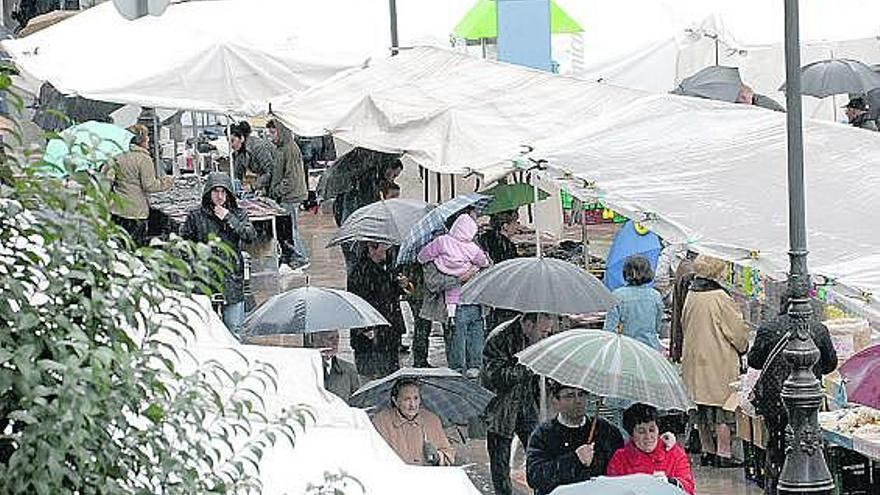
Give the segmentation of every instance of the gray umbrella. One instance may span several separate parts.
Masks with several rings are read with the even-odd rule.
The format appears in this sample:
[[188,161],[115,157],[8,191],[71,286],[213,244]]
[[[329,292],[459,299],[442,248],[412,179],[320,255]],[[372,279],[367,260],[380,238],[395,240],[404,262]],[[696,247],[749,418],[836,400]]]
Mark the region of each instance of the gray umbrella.
[[385,325],[389,325],[386,319],[368,303],[355,294],[335,289],[306,286],[273,296],[251,314],[244,322],[242,328],[242,337],[289,334],[303,334],[348,328],[358,328]]
[[350,398],[349,403],[352,407],[379,409],[386,407],[390,404],[390,392],[394,382],[404,377],[414,378],[419,382],[421,401],[424,408],[434,413],[446,424],[467,424],[469,420],[483,414],[486,407],[493,397],[493,393],[459,373],[446,368],[403,368],[386,377],[369,382],[362,387]]
[[516,258],[498,264],[478,274],[462,288],[461,303],[475,303],[522,312],[541,312],[555,314],[576,314],[608,311],[617,301],[597,278],[573,264],[560,260],[549,258]]
[[[864,94],[876,88],[880,88],[880,75],[873,71],[870,66],[856,60],[848,59],[830,59],[811,63],[801,68],[802,93],[820,98],[824,98],[836,94],[851,93]],[[785,91],[785,83],[780,87],[780,91]]]
[[672,93],[680,95],[691,96],[734,103],[737,99],[742,85],[742,81],[738,69],[734,67],[718,66],[709,66],[684,79]]
[[421,219],[427,212],[427,203],[419,200],[405,199],[391,199],[370,204],[355,211],[347,218],[327,245],[328,247],[354,241],[371,241],[399,245],[408,234],[413,225]]

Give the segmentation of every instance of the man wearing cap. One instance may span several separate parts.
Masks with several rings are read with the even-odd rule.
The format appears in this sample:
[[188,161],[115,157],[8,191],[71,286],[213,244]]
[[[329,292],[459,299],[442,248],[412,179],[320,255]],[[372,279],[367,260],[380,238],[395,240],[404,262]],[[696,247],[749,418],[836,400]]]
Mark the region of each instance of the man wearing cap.
[[851,99],[844,107],[846,115],[851,126],[874,131],[879,131],[875,121],[870,118],[867,105],[863,97],[857,97]]

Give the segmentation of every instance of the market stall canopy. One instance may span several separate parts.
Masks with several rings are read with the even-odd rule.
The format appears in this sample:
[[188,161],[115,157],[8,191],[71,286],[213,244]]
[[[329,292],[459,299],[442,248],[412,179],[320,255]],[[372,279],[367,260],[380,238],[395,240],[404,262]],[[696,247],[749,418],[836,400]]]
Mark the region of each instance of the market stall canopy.
[[[495,0],[478,0],[475,4],[459,22],[455,28],[454,33],[457,37],[472,40],[497,37],[497,9]],[[569,34],[582,32],[583,28],[555,2],[551,0],[550,5],[551,34]]]
[[[669,242],[758,269],[779,280],[788,269],[788,210],[785,114],[748,106],[670,95],[652,95],[632,102],[614,112],[588,122],[567,133],[536,144],[533,157],[549,160],[549,174],[575,195],[589,201],[597,200],[639,222]],[[880,318],[880,233],[873,215],[880,210],[880,139],[876,133],[825,121],[805,120],[804,125],[808,244],[811,273],[825,276],[835,299],[864,312],[877,322]]]
[[439,173],[463,173],[474,170],[489,176],[493,167],[509,167],[511,151],[569,129],[573,123],[582,122],[611,111],[645,93],[565,77],[504,63],[483,60],[464,54],[432,47],[418,47],[402,51],[398,56],[379,61],[364,69],[343,74],[304,93],[273,100],[272,110],[299,135],[321,135],[329,131],[339,138],[353,145],[389,152],[403,153],[406,158]]
[[220,1],[174,3],[160,17],[149,16],[133,21],[125,20],[109,1],[24,38],[5,41],[2,45],[22,71],[37,79],[50,82],[62,92],[98,100],[147,106],[245,114],[264,113],[268,99],[291,92],[300,92],[342,71],[365,64],[374,45],[344,47],[325,32],[331,25],[316,22],[316,18],[334,19],[332,29],[346,28],[336,23],[347,17],[338,15],[348,3],[335,0],[316,2],[281,0],[226,0]]
[[[750,85],[756,92],[780,99],[777,89],[784,80],[783,32],[784,22],[783,2],[768,2],[764,0],[618,0],[611,2],[588,2],[580,0],[557,0],[564,9],[581,22],[589,21],[589,29],[581,34],[583,59],[573,71],[575,76],[658,93],[672,90],[682,79],[707,66],[718,65],[739,67],[744,83]],[[854,58],[870,64],[880,62],[880,45],[876,42],[880,29],[880,3],[872,0],[811,0],[800,4],[801,54],[803,64],[829,58]],[[833,102],[805,98],[804,115],[833,119]]]

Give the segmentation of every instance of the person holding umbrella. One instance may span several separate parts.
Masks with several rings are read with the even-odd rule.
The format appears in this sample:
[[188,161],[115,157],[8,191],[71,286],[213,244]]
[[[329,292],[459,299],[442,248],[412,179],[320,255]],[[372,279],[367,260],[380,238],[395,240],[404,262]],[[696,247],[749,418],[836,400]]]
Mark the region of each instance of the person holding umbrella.
[[850,126],[873,131],[879,131],[876,122],[870,118],[867,105],[864,98],[860,97],[856,97],[851,99],[844,107],[847,118]]
[[489,334],[483,350],[482,385],[496,394],[487,407],[485,413],[487,424],[487,443],[492,481],[496,495],[508,495],[512,493],[509,464],[511,445],[515,434],[523,445],[528,445],[529,438],[538,422],[537,377],[527,368],[517,361],[516,354],[529,346],[538,342],[548,336],[554,328],[556,319],[553,315],[542,313],[528,313],[502,324]]
[[553,381],[549,386],[553,404],[558,413],[555,418],[538,426],[529,439],[527,451],[527,481],[537,495],[547,495],[559,486],[580,482],[605,474],[611,457],[623,446],[623,439],[618,429],[602,418],[590,418],[586,416],[586,404],[588,392]]
[[[475,208],[468,208],[456,217],[448,233],[441,235],[420,249],[417,259],[422,264],[432,263],[441,273],[459,278],[464,282],[470,279],[477,271],[490,265],[491,261],[486,254],[474,241],[478,226],[475,221],[476,212]],[[454,287],[445,291],[445,301],[448,317],[454,319],[454,327],[447,342],[447,357],[449,367],[468,374],[473,378],[478,377],[484,337],[481,305],[460,304],[461,287]]]
[[437,415],[421,407],[420,383],[415,378],[405,377],[397,380],[391,390],[391,405],[371,418],[376,430],[406,464],[416,465],[448,466],[454,463],[455,453],[443,429],[441,421]]
[[324,388],[330,392],[348,402],[350,398],[360,387],[360,380],[355,365],[338,357],[339,330],[328,330],[311,334],[309,341],[309,347],[320,350],[323,362],[324,380]]
[[388,255],[389,244],[368,241],[357,243],[362,246],[358,257],[347,280],[347,290],[362,298],[379,311],[391,325],[356,329],[351,332],[351,345],[354,351],[355,363],[359,373],[367,380],[383,377],[399,369],[399,343],[405,327],[400,304],[400,297],[409,281],[404,278],[397,278]]
[[695,277],[690,287],[682,312],[683,344],[681,367],[683,380],[692,399],[697,405],[697,412],[692,418],[698,428],[703,456],[701,461],[704,465],[716,464],[720,467],[735,467],[739,464],[732,460],[732,442],[735,430],[735,417],[733,413],[722,409],[730,394],[729,384],[737,380],[740,373],[740,355],[748,350],[748,328],[737,305],[720,283],[727,265],[721,260],[701,255],[694,262]]

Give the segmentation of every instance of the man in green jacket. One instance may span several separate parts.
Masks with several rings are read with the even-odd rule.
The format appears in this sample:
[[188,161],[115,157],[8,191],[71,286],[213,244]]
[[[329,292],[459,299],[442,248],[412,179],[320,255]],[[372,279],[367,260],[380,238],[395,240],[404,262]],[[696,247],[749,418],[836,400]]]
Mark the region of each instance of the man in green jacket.
[[277,148],[276,159],[273,167],[267,179],[261,180],[257,186],[263,186],[268,196],[290,213],[292,232],[291,240],[292,246],[287,246],[282,241],[282,247],[285,251],[284,256],[286,262],[294,268],[302,267],[308,264],[308,256],[306,246],[299,234],[298,223],[298,217],[301,203],[307,199],[308,193],[302,155],[298,146],[295,142],[291,131],[275,118],[267,122],[267,129],[271,140]]
[[144,125],[133,125],[128,130],[134,134],[129,151],[121,154],[106,165],[106,175],[115,196],[111,209],[112,218],[114,222],[128,232],[138,246],[143,246],[147,242],[149,207],[147,194],[168,190],[173,186],[173,179],[168,176],[157,178],[155,165],[148,151],[149,145],[149,131]]

